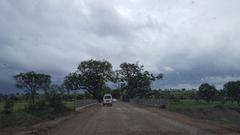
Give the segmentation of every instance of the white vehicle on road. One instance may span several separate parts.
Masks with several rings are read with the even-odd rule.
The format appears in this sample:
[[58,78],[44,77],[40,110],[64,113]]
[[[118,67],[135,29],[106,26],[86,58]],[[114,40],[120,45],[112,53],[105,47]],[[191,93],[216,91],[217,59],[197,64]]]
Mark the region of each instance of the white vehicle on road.
[[112,106],[112,101],[113,103],[112,96],[111,94],[105,94],[103,98],[103,105],[108,105]]
[[118,100],[115,98],[114,97],[112,101],[115,102]]

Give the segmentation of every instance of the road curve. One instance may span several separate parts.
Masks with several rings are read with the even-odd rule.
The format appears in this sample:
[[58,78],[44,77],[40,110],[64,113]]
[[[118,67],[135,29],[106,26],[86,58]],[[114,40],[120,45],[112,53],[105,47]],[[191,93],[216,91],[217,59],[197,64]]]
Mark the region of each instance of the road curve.
[[90,108],[82,112],[72,119],[67,121],[62,124],[57,128],[52,130],[49,134],[54,135],[161,135],[159,134],[168,135],[188,135],[212,134],[211,132],[203,131],[199,129],[188,124],[185,124],[163,116],[157,113],[152,112],[147,110],[143,108],[136,107],[127,103],[117,102],[111,107],[104,107]]

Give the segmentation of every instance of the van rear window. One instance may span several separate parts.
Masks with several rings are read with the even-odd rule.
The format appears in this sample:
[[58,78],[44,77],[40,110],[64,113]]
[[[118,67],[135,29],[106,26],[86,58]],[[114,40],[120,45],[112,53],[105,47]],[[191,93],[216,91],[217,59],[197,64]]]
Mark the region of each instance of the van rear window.
[[106,96],[103,98],[107,99],[111,99],[111,96]]

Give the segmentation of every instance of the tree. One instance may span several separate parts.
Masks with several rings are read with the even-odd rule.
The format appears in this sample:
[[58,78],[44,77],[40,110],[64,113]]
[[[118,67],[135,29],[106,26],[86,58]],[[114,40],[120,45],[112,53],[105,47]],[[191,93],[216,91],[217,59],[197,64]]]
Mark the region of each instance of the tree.
[[63,101],[63,95],[61,95],[61,92],[57,89],[51,89],[49,92],[48,97],[49,95],[48,99],[49,105],[52,109],[53,107],[54,112],[60,112],[64,110],[65,108],[62,101]]
[[206,100],[208,102],[213,101],[215,97],[217,91],[214,85],[211,85],[207,83],[204,83],[200,85],[199,89],[198,94],[200,98]]
[[30,97],[31,101],[31,104],[34,105],[35,103],[35,98],[39,90],[44,90],[48,89],[51,83],[51,76],[49,75],[44,74],[40,73],[36,73],[32,71],[33,72],[21,73],[14,76],[14,77],[16,81],[16,86],[19,88],[26,90],[26,91]]
[[227,96],[231,98],[233,102],[235,99],[238,103],[239,105],[240,103],[240,81],[231,81],[227,83],[224,85],[224,91],[226,92]]
[[78,69],[76,72],[72,73],[65,77],[64,84],[65,88],[71,90],[75,90],[84,89],[86,90],[96,98],[99,102],[102,100],[104,88],[106,88],[106,82],[114,80],[113,79],[113,75],[112,66],[110,62],[103,60],[105,61],[95,60],[91,59],[91,60],[81,62],[78,67]]
[[44,89],[44,94],[46,102],[47,101],[51,100],[48,98],[51,98],[51,94],[54,92],[62,96],[63,98],[63,96],[66,91],[67,90],[65,90],[63,85],[59,85],[53,84],[51,85],[50,85]]
[[75,73],[71,73],[65,77],[63,85],[64,85],[64,87],[68,92],[69,95],[70,91],[71,90],[77,90],[81,88],[82,82],[81,77],[78,73],[74,72]]
[[117,71],[119,75],[119,78],[124,85],[122,83],[122,86],[126,86],[123,88],[125,89],[124,93],[126,94],[125,96],[126,99],[130,98],[141,97],[145,97],[146,93],[151,90],[151,83],[157,79],[162,79],[163,75],[161,74],[155,76],[147,71],[145,70],[143,65],[138,65],[138,63],[134,64],[125,62],[120,65],[120,70]]
[[113,98],[120,99],[121,97],[121,90],[119,89],[115,89],[111,91],[111,93],[113,97]]

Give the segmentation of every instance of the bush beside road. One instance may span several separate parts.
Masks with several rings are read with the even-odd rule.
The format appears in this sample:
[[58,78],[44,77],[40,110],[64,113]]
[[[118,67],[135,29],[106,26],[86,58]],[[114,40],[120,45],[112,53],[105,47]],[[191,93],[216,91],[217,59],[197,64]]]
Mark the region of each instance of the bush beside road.
[[[58,113],[53,114],[53,110],[52,109],[48,107],[44,108],[45,111],[43,112],[39,111],[39,113],[31,113],[26,110],[28,105],[26,101],[21,101],[19,102],[15,102],[13,108],[13,112],[10,114],[8,114],[0,113],[0,128],[8,127],[12,127],[28,125],[30,124],[39,122],[45,119],[53,119],[57,117],[68,113],[74,110],[74,102],[72,101],[63,101],[63,104],[65,109]],[[0,112],[4,111],[3,110],[4,103],[2,102],[0,102]]]

